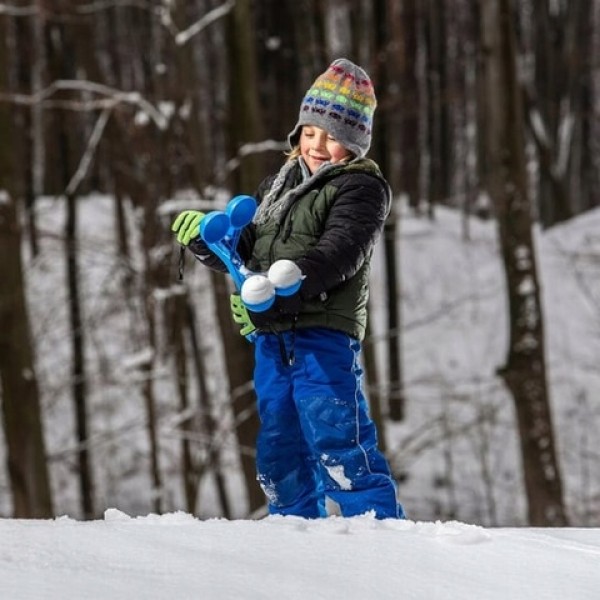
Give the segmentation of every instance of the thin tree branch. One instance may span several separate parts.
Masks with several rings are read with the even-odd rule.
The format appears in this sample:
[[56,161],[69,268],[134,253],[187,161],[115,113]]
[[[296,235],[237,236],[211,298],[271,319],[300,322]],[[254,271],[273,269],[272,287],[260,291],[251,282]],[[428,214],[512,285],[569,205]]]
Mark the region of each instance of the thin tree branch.
[[237,155],[226,163],[226,170],[230,172],[238,168],[242,158],[256,154],[271,151],[283,152],[287,147],[286,142],[270,140],[265,140],[261,142],[249,143],[245,144],[238,149]]
[[151,3],[144,0],[101,0],[89,3],[75,8],[76,12],[82,14],[91,14],[113,8],[130,7],[139,8],[145,10],[153,10]]
[[[159,129],[164,130],[167,126],[167,118],[138,92],[124,92],[99,83],[85,80],[56,80],[47,87],[31,95],[0,92],[0,102],[4,101],[24,105],[32,105],[40,103],[45,103],[56,93],[60,91],[78,91],[97,94],[106,97],[105,104],[88,102],[87,109],[107,108],[118,103],[125,103],[135,105],[147,115],[156,125]],[[81,106],[86,106],[82,102]]]
[[0,6],[0,15],[17,16],[31,16],[37,14],[37,7],[34,5],[23,7],[18,7],[2,3]]
[[237,0],[227,0],[222,5],[208,12],[204,16],[189,27],[183,30],[179,30],[173,21],[170,10],[166,6],[158,9],[161,22],[174,36],[176,44],[181,46],[187,43],[191,38],[199,33],[215,21],[228,14],[235,6]]
[[66,187],[65,194],[73,194],[87,173],[100,140],[111,113],[111,109],[106,107],[97,120],[91,135],[85,152],[81,159],[76,171]]

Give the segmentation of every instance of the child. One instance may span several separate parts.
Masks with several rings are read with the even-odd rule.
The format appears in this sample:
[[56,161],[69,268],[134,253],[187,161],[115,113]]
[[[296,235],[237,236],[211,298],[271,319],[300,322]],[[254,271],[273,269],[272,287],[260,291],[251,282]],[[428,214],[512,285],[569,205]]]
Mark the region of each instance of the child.
[[[404,518],[404,513],[396,498],[396,490],[387,462],[377,446],[376,428],[368,414],[367,403],[361,387],[362,371],[358,360],[366,328],[369,272],[373,247],[381,233],[391,200],[389,187],[375,162],[365,158],[371,143],[372,118],[377,102],[367,73],[348,60],[338,58],[315,81],[302,100],[298,122],[287,138],[292,150],[279,172],[262,183],[257,193],[259,206],[253,223],[244,230],[237,252],[253,272],[265,272],[278,259],[294,260],[304,276],[300,290],[291,297],[277,296],[274,306],[262,314],[247,311],[237,296],[231,303],[235,321],[243,325],[244,335],[256,330],[255,351],[255,385],[261,426],[257,441],[257,478],[268,499],[270,513],[315,518],[335,512],[347,517],[371,512],[378,518]],[[197,233],[202,214],[195,211],[183,211],[172,225],[180,243],[188,246],[198,259],[214,269],[225,270],[220,260],[209,252]]]

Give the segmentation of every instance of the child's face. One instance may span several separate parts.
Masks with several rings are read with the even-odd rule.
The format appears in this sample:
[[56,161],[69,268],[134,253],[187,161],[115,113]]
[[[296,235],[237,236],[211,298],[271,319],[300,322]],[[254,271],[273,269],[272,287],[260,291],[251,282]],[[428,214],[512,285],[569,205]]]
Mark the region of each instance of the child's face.
[[312,174],[323,164],[327,162],[332,164],[340,162],[351,156],[351,153],[325,130],[315,126],[304,125],[302,129],[299,142],[301,155]]

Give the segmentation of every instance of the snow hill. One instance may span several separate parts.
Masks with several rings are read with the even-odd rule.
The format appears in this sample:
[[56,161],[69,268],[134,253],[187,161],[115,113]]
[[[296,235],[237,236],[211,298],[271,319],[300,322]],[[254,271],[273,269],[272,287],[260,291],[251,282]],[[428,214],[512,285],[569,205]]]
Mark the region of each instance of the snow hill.
[[197,520],[183,513],[131,518],[116,509],[106,510],[103,521],[79,522],[65,517],[50,521],[0,520],[0,597],[5,600],[155,600],[399,600],[597,600],[600,593],[600,529],[488,529],[456,522],[378,521],[369,516],[308,521],[292,517],[270,517],[257,521]]

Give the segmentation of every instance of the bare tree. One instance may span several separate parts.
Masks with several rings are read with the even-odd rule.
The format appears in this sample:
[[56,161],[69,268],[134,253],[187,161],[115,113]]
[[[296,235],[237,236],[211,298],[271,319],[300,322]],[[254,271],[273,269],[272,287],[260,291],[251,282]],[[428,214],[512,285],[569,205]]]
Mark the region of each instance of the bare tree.
[[[85,335],[84,318],[80,287],[79,257],[77,224],[78,220],[78,208],[77,195],[70,185],[75,162],[72,158],[77,155],[79,148],[70,126],[71,120],[68,113],[58,119],[56,133],[56,143],[60,157],[62,187],[65,191],[66,215],[64,238],[65,260],[68,290],[69,322],[71,346],[71,385],[76,427],[76,436],[78,444],[77,452],[82,515],[86,518],[92,518],[94,514],[94,495],[90,448],[88,444],[89,432],[87,401],[87,380],[85,354]],[[47,34],[51,41],[49,45],[49,65],[50,71],[55,79],[75,79],[76,69],[74,62],[76,43],[75,35],[76,29],[67,30],[60,18],[55,22],[49,21]],[[64,7],[68,12],[69,8],[68,1]]]
[[0,290],[0,382],[4,426],[7,445],[7,464],[13,497],[14,517],[47,518],[53,516],[52,500],[46,458],[37,378],[35,370],[29,323],[25,300],[24,281],[21,262],[21,238],[15,202],[0,182],[0,277],[3,282]]
[[[253,349],[239,334],[236,327],[232,323],[229,308],[229,288],[223,276],[215,273],[213,279],[218,310],[218,318],[222,333],[234,413],[236,420],[236,431],[240,448],[240,458],[247,489],[250,510],[254,511],[265,503],[256,480],[256,474],[253,456],[256,433],[258,429],[258,419],[253,388]],[[252,14],[248,0],[238,0],[227,22],[227,36],[229,48],[230,74],[230,146],[232,154],[237,154],[242,143],[260,141],[262,122],[257,86],[253,84],[257,78],[256,50],[253,41],[252,29],[253,25]],[[252,193],[266,174],[262,155],[254,154],[242,160],[236,174],[233,188]]]
[[[402,116],[401,96],[398,82],[401,76],[400,70],[402,66],[403,48],[396,34],[401,15],[398,3],[388,0],[381,0],[375,3],[376,28],[376,57],[375,84],[378,91],[378,112],[375,119],[375,149],[377,158],[384,174],[391,182],[394,199],[399,191],[400,183],[399,178],[401,165],[399,129]],[[386,300],[387,331],[388,391],[389,416],[394,420],[401,420],[404,416],[404,406],[400,339],[399,264],[397,253],[397,241],[399,237],[399,220],[400,212],[396,202],[392,202],[390,214],[385,224],[383,241],[385,256],[385,266],[387,293]]]
[[407,196],[409,206],[417,210],[421,199],[420,181],[421,165],[420,119],[421,94],[418,80],[419,70],[418,54],[419,50],[419,33],[421,24],[420,7],[418,0],[403,0],[401,13],[397,21],[399,29],[396,35],[396,43],[400,45],[398,56],[398,79],[396,83],[402,99],[400,107],[400,122],[398,130],[401,146],[400,155],[401,165],[399,169],[399,187],[393,186],[397,192]]
[[[7,464],[13,499],[14,517],[48,518],[53,515],[52,499],[47,466],[38,385],[35,369],[32,339],[26,302],[25,281],[22,266],[22,255],[21,232],[15,199],[10,190],[14,183],[11,140],[13,119],[9,105],[0,103],[0,129],[2,142],[0,146],[0,279],[3,283],[0,287],[0,390],[2,398],[2,411],[7,450]],[[9,62],[6,44],[8,37],[6,20],[0,19],[0,89],[6,89]]]
[[525,90],[528,103],[527,115],[530,123],[530,129],[538,151],[540,171],[540,180],[538,198],[540,218],[543,225],[549,226],[566,220],[576,213],[577,201],[572,196],[571,176],[576,163],[576,147],[582,144],[582,115],[584,60],[585,54],[581,46],[589,45],[590,37],[587,25],[591,16],[591,0],[573,0],[564,4],[533,0],[532,20],[535,72],[526,83]]
[[[229,52],[229,102],[230,154],[235,157],[243,144],[257,142],[261,140],[262,122],[258,90],[256,85],[257,75],[256,51],[252,36],[253,20],[249,0],[238,0],[228,17],[227,37]],[[232,187],[246,193],[253,193],[265,175],[263,158],[261,154],[253,153],[242,159]]]
[[[209,369],[201,350],[199,341],[196,331],[196,322],[195,311],[188,293],[186,295],[186,310],[189,344],[191,348],[191,360],[195,372],[198,390],[200,420],[200,427],[207,437],[205,459],[203,463],[191,465],[192,469],[191,475],[184,469],[185,480],[190,489],[190,495],[194,494],[194,502],[191,506],[190,512],[195,512],[197,492],[201,477],[206,470],[212,470],[222,514],[226,518],[231,518],[232,514],[231,505],[227,492],[220,451],[220,433],[217,421],[213,415],[213,404],[207,388],[206,380]],[[190,425],[198,427],[197,422]]]
[[246,489],[249,511],[253,512],[265,505],[264,495],[257,482],[255,460],[255,442],[259,424],[259,420],[256,405],[253,381],[253,347],[240,336],[238,327],[233,323],[229,307],[229,297],[231,290],[225,276],[220,273],[211,273],[215,297],[219,327],[221,331],[229,391],[235,422],[235,430],[238,443],[241,467]]
[[352,10],[351,3],[347,0],[332,0],[324,4],[323,8],[324,14],[325,36],[326,42],[328,46],[328,55],[330,60],[351,55],[352,41],[351,14]]
[[445,15],[446,3],[442,0],[426,0],[427,12],[424,20],[427,55],[426,77],[427,81],[427,133],[429,164],[429,182],[428,205],[430,217],[432,216],[435,205],[441,203],[449,204],[450,194],[450,176],[452,161],[449,97],[448,67],[447,62],[447,20]]
[[530,523],[537,526],[563,526],[567,521],[563,501],[560,469],[555,450],[551,410],[548,396],[544,342],[544,324],[532,231],[531,207],[528,195],[524,146],[524,118],[521,94],[516,72],[516,44],[512,4],[510,0],[486,0],[481,3],[481,27],[487,128],[485,134],[487,157],[486,185],[496,210],[508,298],[510,329],[509,345],[506,362],[500,373],[513,398],[516,411]]

